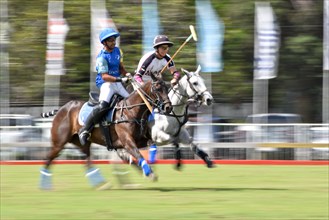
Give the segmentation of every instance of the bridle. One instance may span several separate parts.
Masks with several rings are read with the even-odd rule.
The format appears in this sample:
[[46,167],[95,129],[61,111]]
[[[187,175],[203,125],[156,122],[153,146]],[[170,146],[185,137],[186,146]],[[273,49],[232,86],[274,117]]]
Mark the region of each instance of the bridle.
[[[180,80],[177,86],[177,87],[173,87],[172,90],[175,95],[180,99],[185,98],[190,102],[194,102],[199,104],[198,105],[199,107],[202,103],[202,98],[205,92],[207,92],[207,89],[203,90],[205,91],[200,91],[198,92],[193,84],[190,80],[193,76],[192,77],[186,74],[187,80],[187,82],[189,86],[194,93],[192,96],[187,95],[183,94],[179,94],[178,92],[178,86],[183,87],[183,85],[181,85],[181,81]],[[187,91],[187,84],[186,87],[182,89],[184,89],[184,91]],[[195,77],[200,77],[198,76],[197,76]],[[180,96],[182,97],[179,97]]]
[[[177,106],[186,105],[184,113],[181,115],[177,115],[173,110],[172,114],[164,114],[171,117],[173,117],[176,119],[178,124],[179,124],[177,132],[173,135],[176,137],[179,134],[182,127],[188,120],[188,116],[187,118],[188,113],[188,109],[189,103],[197,103],[198,106],[201,106],[202,102],[202,98],[204,93],[207,92],[207,89],[198,92],[192,82],[190,81],[192,77],[187,74],[186,75],[188,84],[186,84],[185,88],[183,87],[181,79],[178,84],[178,85],[172,88],[173,94],[177,96],[177,97],[181,102],[182,103],[175,106]],[[186,93],[187,94],[182,94],[178,93],[179,89],[184,89],[182,90],[187,91],[187,89],[188,85],[194,93],[191,97]],[[182,100],[184,97],[187,101],[187,106]],[[184,118],[181,122],[180,118]],[[200,76],[195,76],[198,77]]]
[[[144,94],[144,95],[151,105],[157,108],[161,111],[163,111],[163,107],[167,104],[171,102],[167,95],[165,100],[161,99],[163,98],[159,95],[161,89],[162,90],[163,90],[165,86],[165,84],[163,81],[155,80],[157,81],[152,80],[151,83],[151,95],[149,95],[143,90],[140,91]],[[160,84],[162,88],[158,89],[156,88],[156,84],[157,85]],[[152,97],[153,96],[155,97]]]

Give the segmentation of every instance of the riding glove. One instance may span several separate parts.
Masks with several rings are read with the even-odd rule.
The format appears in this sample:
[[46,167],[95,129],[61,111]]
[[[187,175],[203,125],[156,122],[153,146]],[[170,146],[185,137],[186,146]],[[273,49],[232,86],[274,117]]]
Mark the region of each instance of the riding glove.
[[120,79],[122,80],[121,81],[124,83],[125,83],[130,79],[128,77],[124,77]]

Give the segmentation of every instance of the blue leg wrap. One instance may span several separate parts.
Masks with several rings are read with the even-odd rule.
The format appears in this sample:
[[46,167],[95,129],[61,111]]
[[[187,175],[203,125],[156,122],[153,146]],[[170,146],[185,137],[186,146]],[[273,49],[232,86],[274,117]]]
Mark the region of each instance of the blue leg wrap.
[[52,189],[52,181],[51,177],[52,175],[50,171],[45,168],[42,168],[40,171],[40,183],[39,188],[43,190],[48,190]]
[[90,184],[94,187],[95,187],[101,184],[106,182],[102,175],[101,174],[99,170],[99,168],[95,168],[93,167],[89,169],[86,172],[86,177],[88,177]]
[[154,144],[152,144],[149,149],[149,163],[152,164],[156,162],[157,146]]
[[148,162],[144,159],[140,159],[138,163],[138,164],[141,168],[142,166],[143,172],[146,176],[149,176],[151,173],[151,169],[147,163]]

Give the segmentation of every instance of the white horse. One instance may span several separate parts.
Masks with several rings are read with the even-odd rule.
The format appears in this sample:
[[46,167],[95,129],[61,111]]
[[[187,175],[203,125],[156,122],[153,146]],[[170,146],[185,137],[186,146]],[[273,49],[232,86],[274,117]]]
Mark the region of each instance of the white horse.
[[206,87],[203,79],[199,73],[201,70],[200,64],[195,72],[190,72],[182,68],[182,70],[185,74],[168,94],[174,110],[169,114],[160,113],[155,111],[154,118],[155,120],[149,122],[148,125],[151,130],[151,136],[154,143],[159,146],[169,144],[173,144],[175,147],[176,159],[178,160],[177,164],[177,168],[179,168],[181,164],[180,162],[181,156],[179,145],[180,144],[190,145],[191,150],[197,155],[204,160],[209,169],[214,166],[207,153],[200,149],[197,144],[193,142],[193,139],[187,130],[184,126],[188,119],[188,107],[191,102],[198,102],[199,104],[208,106],[212,104],[213,100],[212,96]]
[[[175,158],[177,161],[176,168],[179,169],[181,165],[181,153],[179,145],[180,144],[190,145],[191,150],[197,155],[204,160],[208,168],[214,167],[213,163],[206,152],[199,148],[197,144],[193,142],[193,139],[185,127],[185,125],[188,119],[188,104],[197,102],[200,105],[210,106],[213,101],[213,97],[207,89],[203,79],[199,73],[201,70],[200,64],[195,72],[190,72],[184,69],[181,70],[186,74],[179,80],[179,83],[171,89],[168,95],[173,107],[173,111],[169,114],[165,114],[155,109],[154,112],[154,120],[150,120],[148,123],[148,128],[150,129],[152,141],[155,145],[161,146],[169,144],[173,144],[175,147]],[[133,161],[131,155],[124,150],[117,150],[117,154],[119,158],[126,162],[136,166],[139,171],[141,171],[139,166]]]

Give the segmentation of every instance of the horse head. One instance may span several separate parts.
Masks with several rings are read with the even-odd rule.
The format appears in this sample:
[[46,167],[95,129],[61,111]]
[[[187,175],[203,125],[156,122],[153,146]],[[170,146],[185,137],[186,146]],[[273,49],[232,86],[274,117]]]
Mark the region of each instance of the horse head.
[[186,79],[188,83],[188,85],[186,88],[186,92],[189,97],[194,99],[196,101],[200,102],[200,104],[208,106],[212,104],[213,100],[213,98],[210,92],[208,91],[203,79],[199,74],[201,70],[200,64],[195,72],[190,72],[182,68],[182,72],[184,72],[187,78]]
[[172,110],[173,108],[170,100],[168,96],[168,88],[162,78],[154,76],[155,75],[151,74],[152,79],[151,84],[150,92],[150,96],[154,98],[155,100],[156,108],[157,106],[160,110],[164,111],[169,114]]

